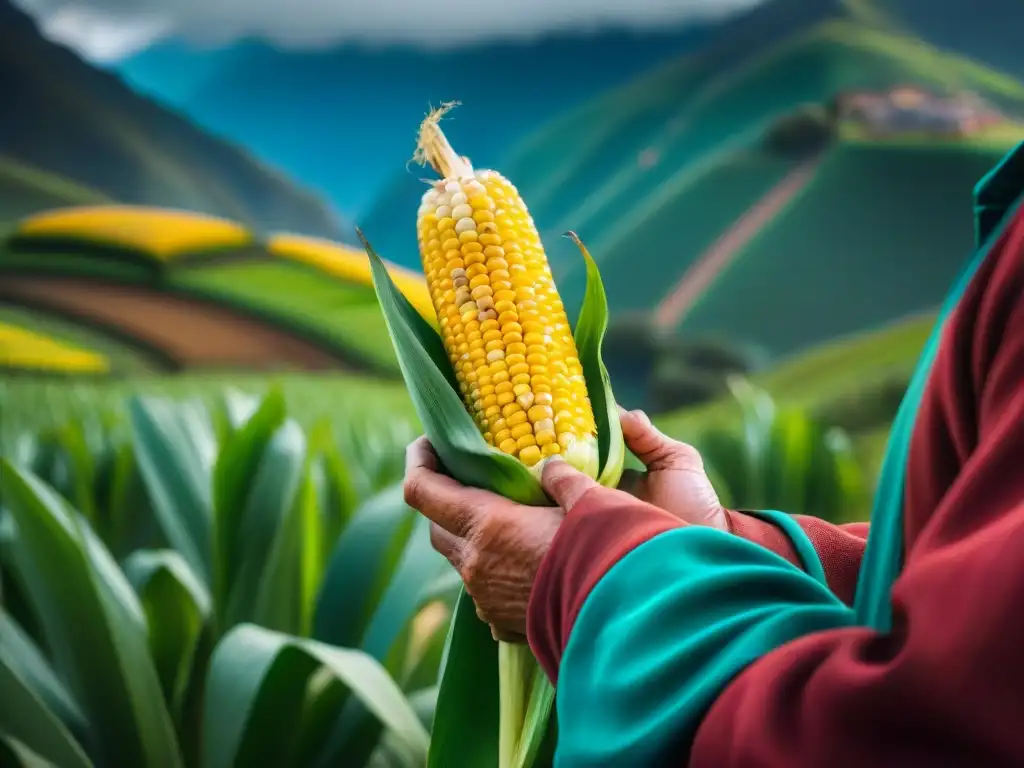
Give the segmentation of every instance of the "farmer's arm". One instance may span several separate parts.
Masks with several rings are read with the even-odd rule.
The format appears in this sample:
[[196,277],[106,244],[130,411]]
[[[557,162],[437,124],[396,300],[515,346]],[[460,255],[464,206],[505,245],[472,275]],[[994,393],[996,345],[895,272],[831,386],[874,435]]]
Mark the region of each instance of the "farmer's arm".
[[852,611],[812,576],[814,562],[804,562],[806,572],[751,541],[707,528],[682,526],[648,506],[591,493],[572,508],[543,561],[531,597],[528,629],[531,645],[558,686],[559,750],[564,766],[688,764],[689,768],[950,765],[1024,765],[1024,733],[1018,718],[1024,670],[1020,655],[1024,580],[1024,316],[1024,225],[1004,234],[950,321],[918,419],[907,484],[908,562],[893,591],[893,630],[885,636],[853,625]]
[[[848,605],[852,605],[869,528],[868,523],[854,523],[843,525],[834,525],[818,518],[807,516],[795,515],[791,518],[799,525],[800,530],[813,547],[823,567],[829,589]],[[793,541],[782,528],[769,521],[748,513],[730,510],[727,514],[729,529],[732,533],[769,549],[795,565],[801,566],[801,561]]]

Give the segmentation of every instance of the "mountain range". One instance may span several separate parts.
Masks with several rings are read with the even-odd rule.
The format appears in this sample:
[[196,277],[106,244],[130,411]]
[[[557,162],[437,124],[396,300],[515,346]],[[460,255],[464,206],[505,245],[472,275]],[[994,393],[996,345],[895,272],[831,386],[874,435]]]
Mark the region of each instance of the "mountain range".
[[416,169],[405,170],[413,151],[417,127],[429,106],[456,99],[463,103],[451,123],[466,140],[466,150],[480,163],[498,163],[509,147],[568,108],[616,86],[702,42],[708,30],[692,27],[649,34],[614,32],[554,36],[530,42],[493,42],[444,50],[349,45],[327,50],[280,50],[260,41],[243,41],[227,48],[200,50],[177,41],[164,42],[117,65],[116,71],[137,89],[178,108],[215,134],[232,138],[311,185],[352,218],[358,218],[392,179],[402,177],[415,185]]
[[349,237],[351,231],[330,204],[232,141],[214,137],[186,116],[132,90],[113,74],[93,68],[74,53],[41,37],[32,19],[5,0],[0,0],[0,93],[4,94],[0,127],[0,223],[39,209],[73,203],[117,202],[178,207],[227,217],[260,229],[279,229],[339,239]]

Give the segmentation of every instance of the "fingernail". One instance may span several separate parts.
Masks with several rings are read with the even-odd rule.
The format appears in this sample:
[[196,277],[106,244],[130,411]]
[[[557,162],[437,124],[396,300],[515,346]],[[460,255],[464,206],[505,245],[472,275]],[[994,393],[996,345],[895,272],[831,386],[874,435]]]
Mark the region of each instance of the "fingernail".
[[547,459],[549,464],[556,463],[564,463],[565,459],[561,455],[557,454],[554,454]]

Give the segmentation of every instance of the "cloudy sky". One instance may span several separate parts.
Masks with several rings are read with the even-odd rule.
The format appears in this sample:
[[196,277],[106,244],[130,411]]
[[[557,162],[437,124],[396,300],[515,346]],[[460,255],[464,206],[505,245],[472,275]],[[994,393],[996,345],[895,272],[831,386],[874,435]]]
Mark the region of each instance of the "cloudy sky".
[[116,61],[166,37],[178,36],[203,45],[218,45],[243,37],[261,37],[283,47],[299,48],[324,47],[352,41],[368,43],[406,43],[432,47],[457,45],[490,37],[527,37],[554,31],[613,27],[647,28],[717,18],[754,6],[760,0],[15,0],[39,20],[46,35],[71,46],[95,61]]

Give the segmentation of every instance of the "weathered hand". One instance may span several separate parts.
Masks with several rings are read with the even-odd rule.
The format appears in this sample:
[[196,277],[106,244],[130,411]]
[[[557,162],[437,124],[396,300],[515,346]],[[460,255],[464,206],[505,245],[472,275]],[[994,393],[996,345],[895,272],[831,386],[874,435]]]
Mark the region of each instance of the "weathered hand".
[[557,507],[534,507],[517,504],[493,493],[466,487],[439,472],[437,457],[426,438],[421,437],[410,445],[407,451],[404,489],[406,503],[432,521],[431,538],[434,548],[448,559],[460,574],[482,620],[490,624],[495,638],[507,642],[525,642],[527,608],[536,574],[564,516],[590,491],[615,495],[621,492],[600,487],[594,480],[562,461],[548,461],[543,472],[542,485]]
[[626,445],[646,467],[645,473],[627,469],[618,487],[640,499],[669,512],[688,524],[709,526],[728,531],[727,516],[705,471],[700,454],[690,445],[673,440],[659,431],[643,411],[627,411],[620,408],[620,420]]

